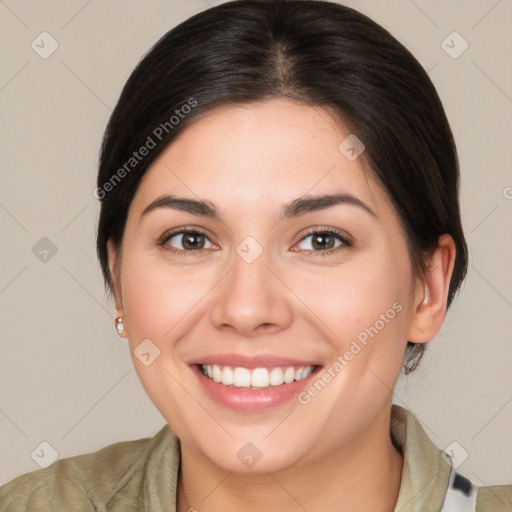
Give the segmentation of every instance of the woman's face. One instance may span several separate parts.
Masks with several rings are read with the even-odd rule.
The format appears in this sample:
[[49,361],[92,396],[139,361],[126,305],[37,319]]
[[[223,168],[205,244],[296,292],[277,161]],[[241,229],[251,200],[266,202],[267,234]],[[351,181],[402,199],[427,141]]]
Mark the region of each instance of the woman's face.
[[117,275],[117,310],[124,318],[135,368],[148,395],[180,438],[184,449],[229,471],[272,471],[303,463],[311,463],[336,450],[351,450],[387,426],[392,391],[402,364],[413,311],[423,294],[413,279],[408,251],[398,216],[384,191],[363,170],[360,157],[349,149],[352,138],[339,148],[348,135],[325,110],[279,99],[240,106],[224,106],[193,122],[159,157],[145,175],[130,207],[119,260],[114,268],[114,250],[110,247],[111,266]]

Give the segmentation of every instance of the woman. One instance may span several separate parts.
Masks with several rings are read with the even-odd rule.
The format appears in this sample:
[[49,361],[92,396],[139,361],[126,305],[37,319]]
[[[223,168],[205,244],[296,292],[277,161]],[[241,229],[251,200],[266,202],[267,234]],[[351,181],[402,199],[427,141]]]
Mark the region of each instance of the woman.
[[97,452],[57,461],[48,468],[19,477],[0,489],[0,510],[194,511],[272,510],[381,511],[512,510],[512,486],[477,487],[456,472],[410,412],[391,403],[392,391],[402,369],[406,374],[416,369],[428,341],[436,335],[466,273],[467,253],[458,204],[458,162],[453,138],[440,100],[424,69],[390,33],[353,9],[329,2],[238,0],[195,15],[165,35],[141,61],[126,84],[104,135],[96,195],[101,202],[97,249],[106,284],[115,299],[117,332],[129,343],[134,365],[146,392],[168,423],[151,439],[117,443]]

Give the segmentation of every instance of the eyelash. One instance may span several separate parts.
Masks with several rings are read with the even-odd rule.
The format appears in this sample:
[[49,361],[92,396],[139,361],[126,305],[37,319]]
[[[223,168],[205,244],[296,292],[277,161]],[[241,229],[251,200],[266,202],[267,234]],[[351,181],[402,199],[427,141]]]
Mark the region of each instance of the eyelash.
[[304,241],[308,237],[315,234],[323,234],[330,235],[338,239],[342,244],[335,248],[327,250],[304,250],[305,254],[309,256],[314,256],[319,255],[324,256],[328,256],[333,254],[344,248],[348,248],[353,246],[352,240],[346,235],[342,232],[336,229],[332,228],[312,228],[302,235],[302,236],[297,243]]
[[[320,233],[335,236],[343,244],[331,250],[320,250],[316,251],[312,250],[303,250],[304,253],[309,256],[315,256],[319,254],[322,256],[326,256],[331,255],[344,247],[347,248],[353,246],[353,243],[345,234],[338,230],[333,228],[313,228],[307,232],[298,240],[297,244],[303,241],[311,235]],[[203,235],[208,239],[206,234],[196,229],[184,229],[182,228],[175,231],[167,232],[162,236],[158,242],[158,245],[171,252],[171,253],[183,255],[195,255],[208,249],[199,249],[187,250],[177,249],[171,246],[166,246],[167,242],[173,237],[177,235],[188,234]]]

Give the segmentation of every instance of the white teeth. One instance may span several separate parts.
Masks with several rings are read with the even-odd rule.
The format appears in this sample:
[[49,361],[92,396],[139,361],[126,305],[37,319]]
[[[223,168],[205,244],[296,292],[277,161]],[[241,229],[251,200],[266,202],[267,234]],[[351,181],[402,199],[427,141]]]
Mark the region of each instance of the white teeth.
[[234,381],[233,383],[235,387],[251,387],[251,374],[249,370],[241,367],[237,367],[234,371]]
[[274,386],[282,385],[284,382],[284,377],[282,369],[278,367],[271,369],[269,380],[271,385]]
[[227,367],[227,366],[223,368],[222,373],[222,383],[225,385],[232,385],[234,382],[234,378],[233,369],[230,367]]
[[269,374],[267,369],[263,368],[257,368],[252,371],[251,380],[251,387],[263,388],[269,386]]
[[216,382],[221,382],[221,371],[219,366],[217,365],[213,365],[212,371],[213,375],[213,380]]
[[289,383],[293,382],[295,379],[295,371],[293,367],[288,367],[290,368],[287,368],[284,374],[284,382],[288,384]]
[[312,367],[305,367],[302,373],[302,378],[304,378],[311,374],[312,370],[313,371]]
[[296,380],[302,380],[312,373],[314,366],[302,367],[276,367],[271,369],[263,368],[256,368],[252,370],[242,367],[235,367],[215,365],[201,365],[201,369],[203,374],[216,382],[229,386],[248,388],[250,387],[259,389],[266,388],[270,386],[278,386],[291,383]]

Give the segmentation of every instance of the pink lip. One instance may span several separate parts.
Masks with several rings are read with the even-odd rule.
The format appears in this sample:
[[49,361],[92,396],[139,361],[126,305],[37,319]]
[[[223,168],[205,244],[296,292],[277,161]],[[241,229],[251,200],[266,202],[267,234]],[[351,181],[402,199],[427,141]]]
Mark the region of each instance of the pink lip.
[[[294,398],[305,388],[309,386],[312,380],[317,378],[319,368],[316,368],[310,375],[303,379],[291,383],[278,386],[272,386],[262,389],[237,388],[233,386],[228,386],[215,382],[203,374],[199,364],[192,364],[190,367],[198,379],[201,386],[208,396],[220,405],[235,410],[242,412],[260,412],[283,404]],[[269,367],[282,366],[311,366],[303,363],[297,364],[290,364],[290,360],[280,360],[276,365],[276,358],[273,358]],[[238,365],[251,368],[268,366],[263,364],[261,359],[258,359],[258,364],[248,366],[244,366],[248,363]],[[236,359],[240,363],[240,358]],[[218,358],[214,360],[219,362]],[[287,364],[281,364],[282,361]]]
[[239,367],[243,367],[249,369],[260,368],[289,367],[291,366],[298,367],[319,366],[318,362],[307,361],[289,358],[275,356],[275,355],[264,354],[255,356],[239,355],[231,353],[229,354],[221,354],[206,356],[199,359],[188,362],[189,365],[196,365],[198,364],[211,365],[215,364],[224,366]]

